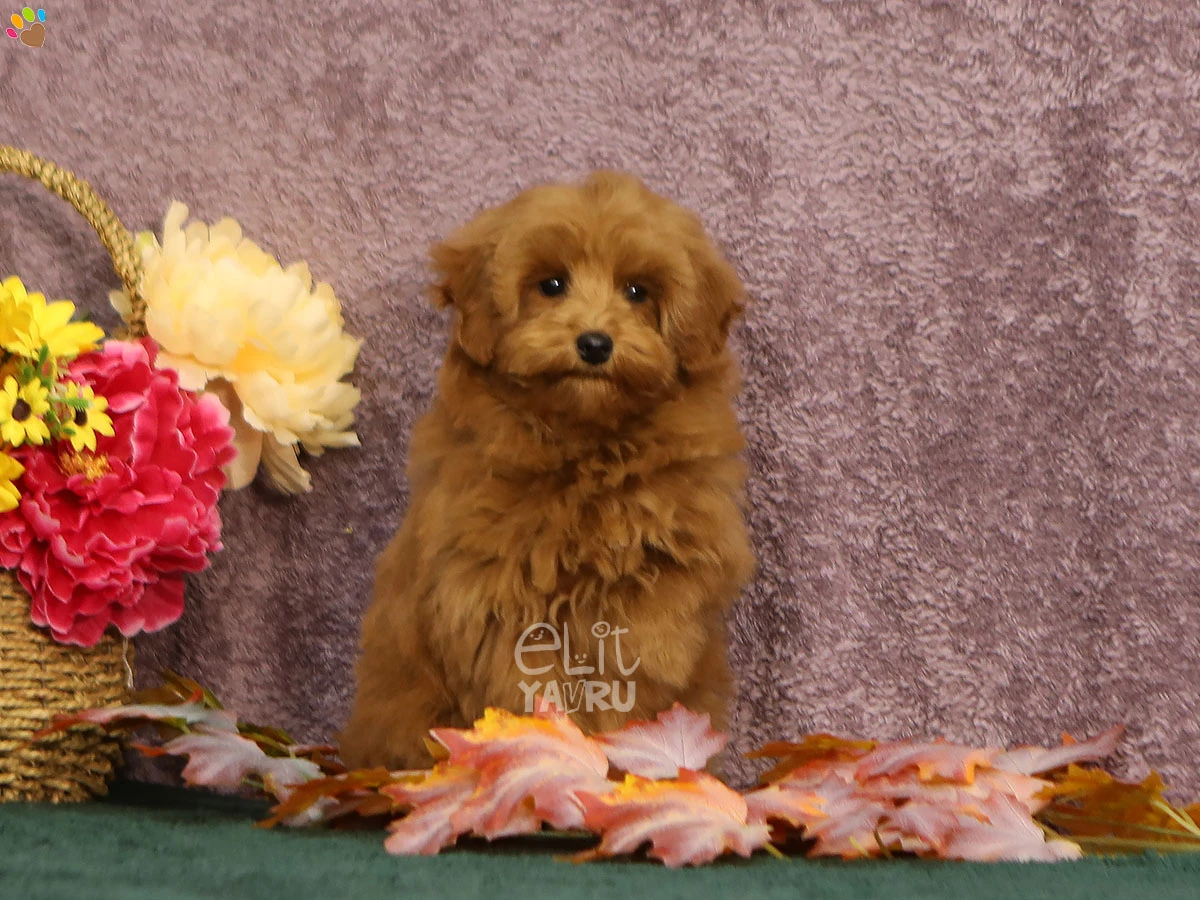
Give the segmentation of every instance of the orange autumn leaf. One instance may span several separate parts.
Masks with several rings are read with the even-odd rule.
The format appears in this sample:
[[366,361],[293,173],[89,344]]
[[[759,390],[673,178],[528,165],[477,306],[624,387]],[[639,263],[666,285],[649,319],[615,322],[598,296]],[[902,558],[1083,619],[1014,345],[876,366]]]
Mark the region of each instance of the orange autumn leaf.
[[[781,842],[793,837],[811,842],[809,855],[854,858],[884,856],[899,852],[946,859],[1041,861],[1076,858],[1081,852],[1077,843],[1048,837],[1033,815],[1048,802],[1043,792],[1052,783],[1017,770],[1070,758],[1087,758],[1111,746],[1112,732],[1091,741],[1050,750],[1026,747],[1013,759],[997,749],[968,747],[943,741],[879,743],[868,749],[821,735],[810,743],[777,748],[779,755],[789,754],[801,764],[746,796],[751,821],[772,823]],[[1011,768],[997,768],[1002,761]]]
[[259,778],[268,794],[284,799],[298,785],[322,776],[321,770],[312,760],[296,757],[268,755],[257,743],[234,732],[201,726],[192,733],[184,734],[165,743],[155,755],[167,754],[187,757],[188,761],[181,774],[187,784],[206,787],[239,787],[248,778]]
[[806,736],[799,742],[775,741],[747,754],[747,758],[777,758],[780,762],[761,776],[760,781],[766,783],[777,781],[792,771],[813,762],[838,762],[862,757],[875,748],[877,742],[862,740],[848,740],[828,734],[820,733]]
[[993,764],[998,769],[1032,775],[1049,772],[1083,761],[1095,761],[1108,756],[1114,751],[1124,732],[1123,726],[1117,725],[1087,741],[1079,742],[1069,735],[1063,734],[1063,746],[1049,749],[1031,746],[1018,747],[1000,754]]
[[[898,852],[945,859],[1008,860],[1051,860],[1078,856],[1078,847],[1057,843],[1050,847],[1025,802],[1046,783],[1026,776],[980,770],[971,783],[922,781],[918,767],[910,767],[899,774],[858,779],[856,763],[851,761],[826,765],[814,762],[775,783],[746,795],[751,820],[783,823],[795,830],[795,836],[812,842],[810,856],[835,856],[847,859],[885,856]],[[790,829],[784,827],[777,836],[786,842]]]
[[650,843],[649,854],[671,868],[707,863],[729,851],[748,858],[755,850],[768,846],[771,830],[765,823],[748,821],[748,808],[744,798],[710,775],[684,769],[677,779],[656,781],[629,774],[622,784],[605,793],[578,792],[576,796],[583,809],[585,827],[601,835],[601,842],[596,848],[575,856],[577,862],[633,853],[645,844]]
[[405,818],[392,824],[386,848],[396,854],[429,854],[453,843],[460,835],[473,834],[490,839],[537,832],[546,824],[565,831],[582,827],[583,814],[572,793],[579,790],[606,792],[612,785],[606,777],[610,765],[601,747],[587,736],[563,713],[551,707],[541,707],[534,716],[521,716],[490,707],[471,729],[433,729],[434,737],[448,755],[418,782],[384,787],[380,791],[413,809]]
[[163,679],[163,684],[156,687],[142,689],[133,692],[130,699],[133,704],[176,704],[200,701],[205,706],[215,709],[223,709],[222,704],[213,692],[196,681],[181,675],[169,669],[164,669],[161,674]]
[[33,739],[37,740],[55,732],[64,731],[79,725],[98,725],[111,732],[133,730],[149,725],[159,726],[171,733],[183,733],[194,727],[206,727],[214,731],[237,732],[236,718],[230,713],[205,703],[201,692],[196,692],[186,703],[138,704],[86,710],[77,713],[54,715],[51,725],[34,734]]
[[356,815],[364,818],[399,813],[401,806],[395,799],[380,790],[385,787],[416,781],[423,777],[422,773],[390,772],[384,768],[353,771],[312,780],[294,787],[285,799],[272,808],[271,816],[259,823],[259,827],[270,828],[278,824],[285,824],[293,827],[337,820],[350,815]]
[[1123,782],[1104,771],[1071,765],[1047,787],[1044,793],[1049,805],[1038,815],[1042,821],[1078,839],[1091,839],[1099,849],[1118,849],[1124,841],[1148,841],[1167,845],[1186,844],[1200,847],[1200,827],[1189,811],[1174,806],[1164,797],[1165,785],[1158,773],[1152,773],[1140,783]]
[[1001,793],[993,793],[973,811],[965,810],[958,827],[951,831],[947,845],[939,856],[946,859],[981,861],[1042,862],[1077,859],[1081,856],[1081,849],[1077,843],[1065,839],[1049,838],[1029,815],[1028,810],[1011,797]]
[[909,770],[913,770],[921,781],[945,780],[969,784],[974,781],[976,768],[980,766],[990,766],[1001,751],[967,747],[939,740],[930,742],[899,742],[879,745],[859,761],[854,774],[859,781],[877,777],[897,774]]
[[471,830],[489,838],[506,829],[505,823],[526,800],[546,823],[563,831],[578,828],[582,823],[580,811],[570,798],[573,790],[606,790],[609,763],[603,749],[557,708],[545,706],[531,716],[519,716],[504,710],[489,708],[472,729],[433,729],[432,734],[448,751],[447,765],[472,769],[480,773],[479,787],[456,815],[463,834]]
[[[453,844],[466,830],[455,823],[455,815],[478,787],[480,774],[472,769],[453,766],[440,762],[418,782],[397,784],[383,787],[379,790],[399,804],[412,807],[406,816],[391,823],[388,827],[390,833],[384,844],[386,851],[396,855],[435,855],[442,849]],[[528,833],[536,828],[532,815],[521,816],[517,814],[509,820],[510,833]]]

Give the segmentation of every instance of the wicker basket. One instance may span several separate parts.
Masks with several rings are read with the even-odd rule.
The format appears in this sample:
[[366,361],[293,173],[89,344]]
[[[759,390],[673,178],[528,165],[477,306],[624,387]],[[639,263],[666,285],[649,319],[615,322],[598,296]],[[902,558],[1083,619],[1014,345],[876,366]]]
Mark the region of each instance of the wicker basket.
[[[0,570],[0,801],[80,801],[103,794],[120,758],[120,745],[98,729],[78,728],[31,744],[32,733],[47,726],[54,715],[122,702],[133,679],[127,643],[108,634],[94,647],[85,649],[56,643],[47,632],[31,624],[29,599],[13,572]],[[129,293],[133,308],[129,329],[131,337],[145,336],[145,304],[140,292],[140,268],[132,236],[90,186],[67,171],[20,149],[0,145],[0,171],[24,175],[36,180],[73,205],[95,229],[110,254],[116,270]]]

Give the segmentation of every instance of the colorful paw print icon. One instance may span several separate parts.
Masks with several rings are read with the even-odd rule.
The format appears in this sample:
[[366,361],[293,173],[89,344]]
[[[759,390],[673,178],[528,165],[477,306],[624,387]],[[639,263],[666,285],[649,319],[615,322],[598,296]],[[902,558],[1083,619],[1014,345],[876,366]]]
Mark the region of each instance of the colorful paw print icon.
[[24,44],[31,47],[41,47],[44,42],[46,34],[45,22],[46,14],[44,9],[39,9],[35,12],[32,8],[26,7],[20,12],[11,16],[12,27],[7,28],[6,33],[10,38],[18,39]]

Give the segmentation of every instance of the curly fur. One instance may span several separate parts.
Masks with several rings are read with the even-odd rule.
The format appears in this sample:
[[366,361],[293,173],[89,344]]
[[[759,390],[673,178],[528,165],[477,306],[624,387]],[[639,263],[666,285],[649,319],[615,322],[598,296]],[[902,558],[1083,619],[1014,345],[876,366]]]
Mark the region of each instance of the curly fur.
[[[706,238],[697,218],[625,175],[599,171],[580,186],[542,185],[478,216],[431,254],[440,277],[434,300],[455,310],[455,327],[433,406],[414,429],[409,465],[410,505],[400,529],[379,560],[374,598],[363,625],[355,702],[342,738],[343,757],[352,766],[408,767],[429,764],[423,738],[431,726],[466,726],[489,706],[519,709],[524,699],[514,652],[527,627],[551,622],[581,648],[598,620],[626,630],[624,654],[640,657],[633,710],[581,709],[572,715],[587,730],[614,728],[627,717],[645,718],[679,701],[724,725],[730,678],[726,659],[724,614],[752,572],[753,559],[740,508],[744,470],[738,456],[743,444],[731,403],[740,378],[725,343],[730,323],[743,307],[739,278]],[[599,367],[581,361],[575,338],[594,329],[613,338],[612,358]],[[537,284],[559,274],[569,286],[562,296],[544,297]],[[540,678],[572,681],[560,653],[552,670]],[[634,282],[647,287],[649,300],[632,304],[625,287]]]

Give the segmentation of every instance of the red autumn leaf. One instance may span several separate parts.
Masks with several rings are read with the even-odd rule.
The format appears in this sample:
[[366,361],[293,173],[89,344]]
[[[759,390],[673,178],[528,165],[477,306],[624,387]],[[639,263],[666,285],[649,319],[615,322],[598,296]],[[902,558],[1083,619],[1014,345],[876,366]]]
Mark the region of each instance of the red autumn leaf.
[[709,714],[698,715],[676,702],[671,710],[659,713],[655,722],[635,721],[618,730],[598,735],[594,739],[601,744],[611,764],[622,771],[648,778],[675,778],[681,769],[702,770],[709,760],[723,749],[728,739],[726,735],[713,731]]
[[769,843],[770,829],[766,824],[749,822],[746,800],[707,773],[682,770],[677,780],[655,781],[630,774],[621,785],[606,793],[577,792],[576,796],[583,810],[586,828],[601,834],[600,846],[575,857],[580,861],[632,853],[645,843],[651,844],[649,854],[672,868],[706,863],[730,851],[746,857]]
[[992,764],[998,769],[1030,775],[1053,771],[1074,763],[1099,760],[1109,755],[1114,751],[1124,732],[1123,726],[1117,725],[1085,742],[1076,742],[1068,735],[1063,736],[1064,746],[1050,749],[1030,746],[1021,747],[1002,753]]

